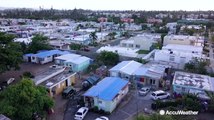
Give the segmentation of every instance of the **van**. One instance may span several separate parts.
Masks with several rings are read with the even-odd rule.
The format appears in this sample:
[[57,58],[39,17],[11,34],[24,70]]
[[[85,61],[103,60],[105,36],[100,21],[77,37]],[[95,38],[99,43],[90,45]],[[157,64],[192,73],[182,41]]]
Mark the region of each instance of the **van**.
[[68,86],[70,87],[66,87],[64,90],[63,89],[62,96],[64,99],[74,97],[75,93],[76,95],[76,91],[72,86]]
[[170,97],[170,94],[167,92],[161,91],[163,90],[160,90],[156,91],[151,94],[151,98],[154,100],[158,100],[165,99]]

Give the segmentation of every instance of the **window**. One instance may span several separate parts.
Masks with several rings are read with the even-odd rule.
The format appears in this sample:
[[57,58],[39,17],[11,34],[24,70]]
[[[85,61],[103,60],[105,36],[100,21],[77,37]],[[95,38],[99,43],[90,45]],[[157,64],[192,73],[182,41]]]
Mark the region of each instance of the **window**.
[[102,101],[98,101],[99,104],[102,104]]
[[36,59],[34,58],[36,57],[32,57],[32,60]]
[[170,56],[169,59],[169,61],[175,61],[175,56]]
[[140,48],[140,45],[136,45],[136,48]]
[[153,84],[155,84],[155,80],[153,80]]

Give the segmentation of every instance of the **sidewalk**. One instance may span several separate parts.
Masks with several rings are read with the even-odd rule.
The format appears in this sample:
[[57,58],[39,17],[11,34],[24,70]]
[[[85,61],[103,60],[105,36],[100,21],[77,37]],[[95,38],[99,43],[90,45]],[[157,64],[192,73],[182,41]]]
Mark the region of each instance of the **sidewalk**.
[[55,113],[53,113],[49,115],[48,114],[47,120],[63,120],[65,107],[66,107],[67,100],[66,99],[62,99],[61,95],[57,95],[56,97],[55,95],[54,101],[55,99],[54,103],[55,101],[54,112]]

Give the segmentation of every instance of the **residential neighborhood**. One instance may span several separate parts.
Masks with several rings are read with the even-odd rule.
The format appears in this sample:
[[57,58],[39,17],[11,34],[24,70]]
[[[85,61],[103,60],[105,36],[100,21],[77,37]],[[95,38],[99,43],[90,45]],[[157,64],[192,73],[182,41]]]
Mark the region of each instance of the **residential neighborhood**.
[[[213,120],[214,116],[214,13],[213,9],[207,10],[169,9],[159,10],[154,7],[150,10],[138,9],[125,9],[120,10],[114,9],[102,9],[98,10],[94,9],[82,8],[54,8],[52,5],[58,6],[54,3],[47,3],[51,8],[40,6],[37,8],[25,6],[24,8],[17,7],[11,8],[5,4],[5,8],[0,8],[0,120],[192,120]],[[128,0],[130,5],[135,3]],[[199,6],[202,8],[207,6]]]

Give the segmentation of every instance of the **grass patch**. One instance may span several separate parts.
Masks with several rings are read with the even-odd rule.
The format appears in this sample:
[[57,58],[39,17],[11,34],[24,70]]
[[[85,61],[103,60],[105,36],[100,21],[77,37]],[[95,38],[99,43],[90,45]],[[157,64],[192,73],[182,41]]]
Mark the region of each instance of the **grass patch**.
[[151,51],[145,50],[140,50],[136,52],[139,54],[147,54]]

